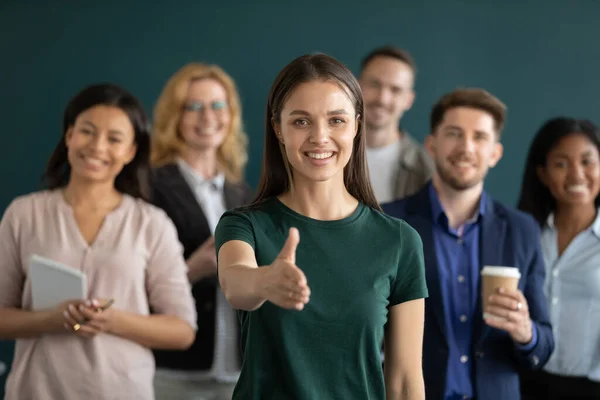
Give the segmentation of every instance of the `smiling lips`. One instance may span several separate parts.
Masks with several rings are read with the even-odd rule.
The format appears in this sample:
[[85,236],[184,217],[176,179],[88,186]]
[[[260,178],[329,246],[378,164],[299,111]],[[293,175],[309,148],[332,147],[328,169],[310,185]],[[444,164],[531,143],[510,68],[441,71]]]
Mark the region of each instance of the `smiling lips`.
[[86,156],[84,153],[81,157],[84,162],[91,167],[95,169],[103,167],[108,165],[109,163],[108,162],[92,156]]
[[587,186],[584,184],[579,184],[575,185],[571,185],[566,187],[566,191],[569,193],[576,194],[583,194],[587,192]]
[[330,151],[331,152],[307,152],[306,155],[310,158],[314,159],[319,160],[327,159],[332,157],[334,153]]

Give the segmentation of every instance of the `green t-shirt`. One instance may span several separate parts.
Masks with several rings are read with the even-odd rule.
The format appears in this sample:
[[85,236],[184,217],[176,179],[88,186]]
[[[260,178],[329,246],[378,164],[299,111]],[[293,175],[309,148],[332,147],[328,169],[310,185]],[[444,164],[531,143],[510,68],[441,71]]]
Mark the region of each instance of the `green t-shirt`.
[[240,311],[243,364],[241,374],[232,399],[255,400],[273,400],[386,399],[381,357],[381,347],[389,307],[407,301],[427,297],[422,242],[417,232],[405,222],[360,204],[352,215],[341,220],[323,221],[308,218],[291,210],[276,198],[271,198],[257,206],[225,212],[215,231],[216,251],[227,241],[240,240],[249,243],[254,249],[258,266],[270,265],[278,255],[287,238],[290,227],[296,227],[301,235],[296,254],[296,265],[304,271],[311,293],[310,300],[301,311],[287,310],[266,302],[254,312]]

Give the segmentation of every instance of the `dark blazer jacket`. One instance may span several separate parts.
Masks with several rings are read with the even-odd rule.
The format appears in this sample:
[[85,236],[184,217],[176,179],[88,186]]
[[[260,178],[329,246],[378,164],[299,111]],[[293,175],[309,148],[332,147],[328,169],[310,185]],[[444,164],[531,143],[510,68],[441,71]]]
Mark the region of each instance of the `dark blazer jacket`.
[[[519,288],[527,299],[531,318],[537,329],[537,345],[527,352],[519,350],[506,332],[492,328],[485,324],[482,317],[481,293],[478,298],[476,318],[471,356],[474,361],[474,392],[477,400],[520,400],[519,371],[540,369],[548,360],[554,348],[554,341],[543,288],[545,272],[538,225],[532,217],[519,211],[506,207],[487,196],[486,213],[482,217],[480,265],[514,266],[519,268],[522,277],[519,283]],[[433,223],[428,185],[409,198],[382,205],[385,213],[403,219],[419,232],[424,246],[426,274],[429,296],[425,303],[425,322],[423,352],[423,368],[427,400],[444,400],[448,355],[448,346],[437,261],[433,238]]]
[[[172,220],[178,232],[179,239],[183,246],[185,259],[189,258],[194,251],[212,235],[206,218],[192,191],[176,164],[169,164],[153,170],[152,183],[151,202],[165,211]],[[157,367],[185,370],[208,370],[212,366],[215,341],[215,309],[216,289],[219,285],[216,275],[196,282],[192,287],[192,292],[195,299],[198,318],[198,330],[193,345],[186,351],[170,351],[158,350],[154,351]],[[250,203],[252,194],[250,189],[245,183],[235,184],[226,181],[223,188],[226,208],[230,209],[242,206]]]

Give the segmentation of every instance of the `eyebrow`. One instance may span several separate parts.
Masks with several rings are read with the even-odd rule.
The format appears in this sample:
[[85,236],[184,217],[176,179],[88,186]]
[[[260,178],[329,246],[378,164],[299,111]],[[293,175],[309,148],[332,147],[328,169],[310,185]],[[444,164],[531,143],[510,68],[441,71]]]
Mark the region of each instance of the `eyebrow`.
[[[558,158],[569,158],[569,156],[567,153],[559,152],[554,155],[554,156]],[[588,150],[577,156],[579,156],[588,157],[593,155],[593,151],[592,150]]]
[[[112,134],[124,135],[123,131],[112,129],[108,131]],[[86,120],[81,123],[89,125],[93,128],[97,130],[97,126],[90,121]]]
[[[339,109],[327,112],[327,115],[338,115],[343,114],[348,115],[348,112],[344,109]],[[311,114],[306,111],[302,110],[294,110],[288,115],[299,115],[308,116]]]

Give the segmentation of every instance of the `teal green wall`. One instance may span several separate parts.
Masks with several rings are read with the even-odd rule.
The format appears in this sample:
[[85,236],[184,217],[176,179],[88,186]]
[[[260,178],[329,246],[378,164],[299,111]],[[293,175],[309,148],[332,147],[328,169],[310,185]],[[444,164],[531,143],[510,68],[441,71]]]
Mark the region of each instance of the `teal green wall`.
[[166,2],[140,1],[54,2],[3,0],[0,4],[0,105],[3,154],[0,163],[4,176],[0,193],[0,210],[4,208],[13,197],[36,189],[47,158],[60,136],[62,111],[70,97],[85,85],[98,81],[112,81],[126,87],[140,98],[149,112],[168,77],[185,63],[199,60],[220,64],[237,80],[242,96],[245,124],[250,137],[250,160],[247,172],[249,183],[256,185],[260,171],[265,103],[270,85],[278,71],[293,58],[304,53],[319,51],[335,56],[357,71],[360,58],[375,46],[389,43],[408,48],[416,58],[419,69],[416,104],[403,120],[404,126],[421,141],[427,132],[429,107],[440,95],[459,86],[482,86],[501,98],[509,106],[508,121],[504,137],[505,157],[491,175],[486,186],[494,196],[508,203],[516,202],[527,147],[534,132],[544,119],[557,114],[587,117],[600,123],[600,23],[600,1],[441,0],[437,1],[291,1],[272,0],[250,1],[172,1]]

